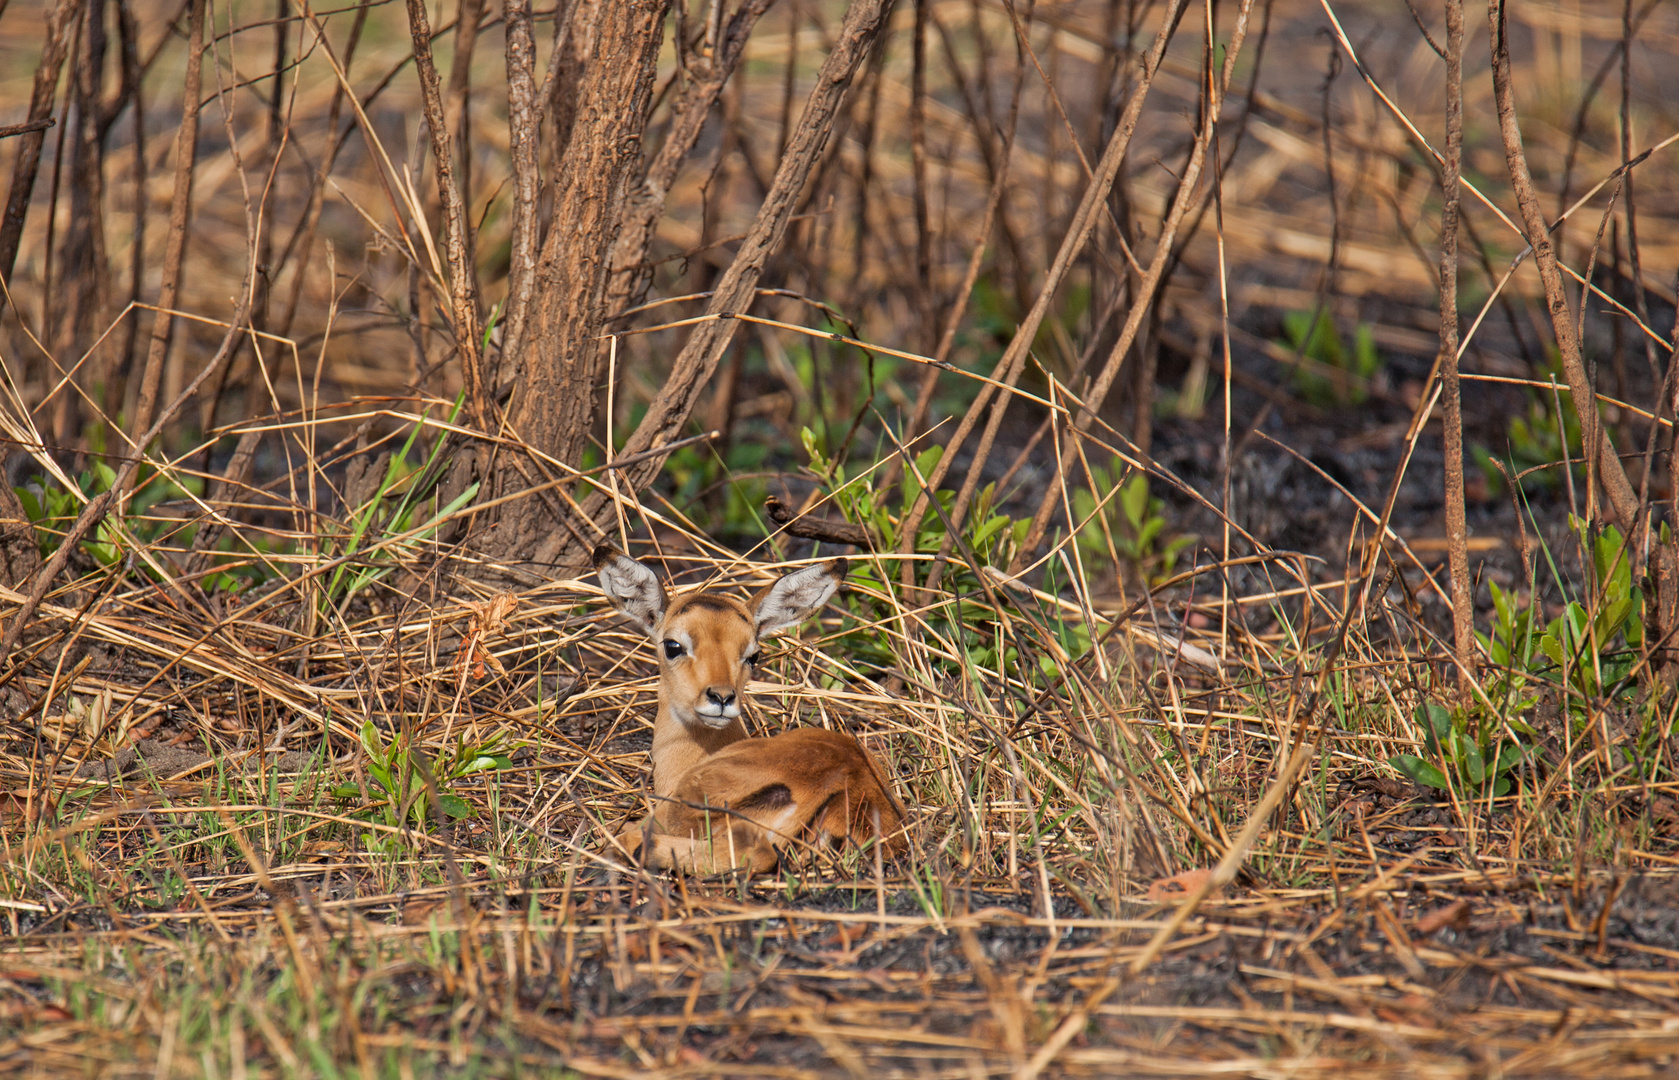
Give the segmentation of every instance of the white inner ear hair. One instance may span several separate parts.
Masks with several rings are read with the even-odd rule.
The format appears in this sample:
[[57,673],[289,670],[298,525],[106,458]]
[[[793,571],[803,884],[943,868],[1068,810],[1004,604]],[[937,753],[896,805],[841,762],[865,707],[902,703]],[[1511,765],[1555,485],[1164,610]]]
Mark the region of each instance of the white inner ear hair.
[[759,635],[774,634],[803,622],[821,608],[838,588],[839,583],[830,564],[820,564],[793,572],[778,580],[760,604],[755,614]]
[[620,612],[638,623],[645,632],[652,634],[665,608],[665,594],[656,577],[646,566],[621,554],[617,554],[599,566],[598,577],[603,590],[614,605]]

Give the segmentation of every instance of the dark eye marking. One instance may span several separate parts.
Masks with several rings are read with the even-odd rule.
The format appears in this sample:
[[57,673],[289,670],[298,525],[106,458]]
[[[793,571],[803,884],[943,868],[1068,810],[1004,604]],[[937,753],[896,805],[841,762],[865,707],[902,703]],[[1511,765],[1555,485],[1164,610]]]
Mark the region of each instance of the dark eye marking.
[[666,639],[663,643],[664,654],[667,659],[673,660],[682,656],[685,650],[681,643],[673,639]]
[[755,650],[743,658],[744,663],[751,667],[756,668],[761,659],[761,651]]

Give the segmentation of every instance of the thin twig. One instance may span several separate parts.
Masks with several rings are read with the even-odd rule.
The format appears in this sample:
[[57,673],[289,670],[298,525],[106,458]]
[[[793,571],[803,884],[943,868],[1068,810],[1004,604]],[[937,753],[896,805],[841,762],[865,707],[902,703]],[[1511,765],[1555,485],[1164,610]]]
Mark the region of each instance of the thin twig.
[[492,407],[486,396],[480,359],[481,332],[477,294],[476,266],[472,257],[470,227],[460,187],[455,176],[452,135],[445,116],[440,79],[431,51],[431,30],[424,0],[406,0],[416,68],[420,78],[426,120],[443,208],[444,241],[449,270],[450,303],[455,343],[458,353],[470,414],[478,428],[488,430]]
[[1459,693],[1467,707],[1475,671],[1476,647],[1473,624],[1474,609],[1468,561],[1463,464],[1463,422],[1458,372],[1459,337],[1457,298],[1459,189],[1463,135],[1462,55],[1464,34],[1462,0],[1446,0],[1446,59],[1447,96],[1445,152],[1442,173],[1443,198],[1440,261],[1440,346],[1436,361],[1440,369],[1442,385],[1446,527],[1452,594],[1452,607]]
[[46,130],[55,123],[51,116],[61,69],[69,48],[71,32],[79,20],[82,0],[57,0],[46,16],[46,39],[33,81],[26,131],[16,153],[4,215],[0,220],[0,279],[11,280],[19,245],[39,166]]

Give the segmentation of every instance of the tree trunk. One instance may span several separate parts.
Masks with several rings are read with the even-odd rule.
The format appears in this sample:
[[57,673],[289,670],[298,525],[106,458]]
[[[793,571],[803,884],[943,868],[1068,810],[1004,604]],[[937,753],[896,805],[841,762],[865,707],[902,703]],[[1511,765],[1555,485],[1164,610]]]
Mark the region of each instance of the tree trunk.
[[673,119],[668,132],[645,175],[629,195],[623,221],[611,251],[611,274],[608,287],[608,311],[614,314],[639,301],[652,275],[644,263],[672,182],[697,141],[726,82],[737,65],[753,28],[773,0],[745,0],[727,25],[711,55],[692,58],[688,80],[672,113]]
[[[602,377],[605,349],[599,339],[606,316],[607,255],[617,234],[630,187],[642,174],[641,147],[662,39],[665,4],[660,0],[617,0],[611,3],[580,5],[573,19],[594,21],[592,25],[573,24],[570,40],[576,47],[576,81],[568,87],[558,121],[568,130],[553,182],[552,214],[534,271],[534,291],[520,356],[504,357],[502,367],[510,395],[504,407],[508,434],[554,460],[576,464],[587,444],[596,419],[596,391]],[[519,499],[508,504],[480,543],[491,556],[520,563],[537,556],[538,543],[556,532],[556,523],[539,507]],[[502,453],[495,463],[494,494],[510,494],[531,484],[544,469],[521,454]]]

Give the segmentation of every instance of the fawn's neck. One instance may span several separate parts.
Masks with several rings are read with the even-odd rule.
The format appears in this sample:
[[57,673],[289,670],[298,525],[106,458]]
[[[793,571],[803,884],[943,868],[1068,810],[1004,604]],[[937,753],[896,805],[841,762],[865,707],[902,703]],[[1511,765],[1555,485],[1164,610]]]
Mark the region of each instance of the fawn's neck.
[[683,776],[702,760],[726,746],[746,738],[747,734],[741,719],[737,718],[728,726],[720,729],[686,724],[674,715],[661,688],[659,706],[650,753],[654,793],[662,797],[673,794]]

